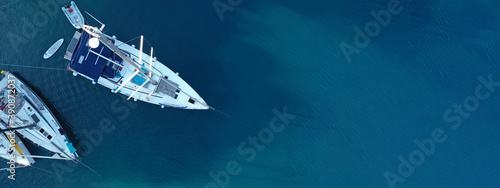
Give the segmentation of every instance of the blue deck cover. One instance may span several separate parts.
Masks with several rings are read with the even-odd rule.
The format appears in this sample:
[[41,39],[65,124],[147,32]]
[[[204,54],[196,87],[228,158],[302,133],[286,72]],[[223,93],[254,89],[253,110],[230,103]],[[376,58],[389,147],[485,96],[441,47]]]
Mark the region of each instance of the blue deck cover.
[[[133,77],[132,82],[136,83],[136,84],[140,85],[144,84],[145,81],[146,83],[147,79],[143,77],[145,77],[145,75],[141,73],[137,74],[139,75],[134,76],[134,79]],[[144,68],[142,68],[142,71],[146,72],[148,71]]]
[[66,143],[67,146],[70,152],[71,153],[75,153],[76,151],[76,150],[72,144],[73,143]]
[[[102,43],[96,48],[92,49],[88,46],[88,41],[90,36],[87,32],[83,32],[78,45],[74,52],[69,65],[70,68],[93,79],[96,83],[100,76],[104,76],[110,78],[114,78],[118,71],[119,67],[110,62],[105,59],[100,57],[88,51],[91,50],[107,58],[121,63],[122,59],[114,53]],[[84,59],[80,64],[79,61],[82,57]]]

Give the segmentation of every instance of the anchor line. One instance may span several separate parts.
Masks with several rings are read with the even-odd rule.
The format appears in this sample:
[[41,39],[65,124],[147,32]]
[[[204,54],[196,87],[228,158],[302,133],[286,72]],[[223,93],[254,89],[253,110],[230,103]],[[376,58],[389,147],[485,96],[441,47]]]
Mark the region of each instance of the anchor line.
[[225,113],[210,106],[208,106],[209,108],[217,112],[222,114],[223,115],[228,116],[226,117],[230,117],[231,116]]
[[73,159],[84,166],[93,172],[100,177],[105,181],[107,180],[100,174],[90,167],[84,163],[77,159]]

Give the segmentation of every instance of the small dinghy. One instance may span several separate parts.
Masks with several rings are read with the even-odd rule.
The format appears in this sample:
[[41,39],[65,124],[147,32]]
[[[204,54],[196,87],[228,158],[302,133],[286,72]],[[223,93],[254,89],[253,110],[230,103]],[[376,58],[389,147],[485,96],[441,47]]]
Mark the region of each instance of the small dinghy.
[[53,44],[45,53],[43,57],[45,58],[43,59],[47,59],[49,58],[57,52],[57,51],[62,45],[64,41],[64,39],[62,38],[60,39]]
[[84,24],[84,18],[83,16],[76,5],[72,0],[69,5],[67,4],[65,4],[62,8],[62,10],[72,25],[77,29],[81,29]]

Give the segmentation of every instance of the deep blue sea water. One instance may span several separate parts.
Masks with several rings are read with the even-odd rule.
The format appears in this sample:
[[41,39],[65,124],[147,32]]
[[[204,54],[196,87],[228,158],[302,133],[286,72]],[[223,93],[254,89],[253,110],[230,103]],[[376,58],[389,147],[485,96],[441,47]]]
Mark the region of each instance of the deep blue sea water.
[[[354,46],[355,26],[363,28],[374,19],[369,12],[387,10],[388,0],[360,1],[331,0],[313,1],[288,0],[260,1],[244,0],[224,13],[221,21],[211,1],[118,1],[76,0],[80,10],[89,12],[106,24],[105,32],[125,42],[142,34],[155,49],[157,59],[179,73],[209,104],[231,117],[212,111],[190,111],[165,108],[139,102],[128,101],[104,88],[64,70],[67,64],[62,49],[49,60],[43,60],[42,55],[53,42],[62,37],[66,39],[64,50],[75,31],[59,8],[65,1],[46,0],[56,5],[45,9],[41,0],[2,0],[0,4],[0,68],[15,73],[31,86],[49,105],[75,144],[79,144],[80,160],[96,171],[98,175],[82,165],[41,159],[31,168],[17,169],[15,182],[7,179],[7,172],[0,172],[0,187],[295,187],[390,187],[384,175],[392,172],[396,187],[500,187],[499,109],[500,91],[484,86],[479,77],[499,81],[500,2],[491,0],[419,1],[401,0],[402,12],[391,16],[391,21],[348,63],[339,45],[344,42]],[[434,150],[419,160],[418,153],[424,153],[413,141],[434,138],[447,138],[443,143],[434,143]],[[259,132],[268,143],[253,151],[255,155],[237,150],[242,143],[248,149],[249,138],[258,137]],[[399,157],[419,163],[398,173]],[[454,104],[463,105],[465,100],[470,110],[446,115],[448,109],[454,109]],[[225,177],[227,163],[238,164],[239,174]],[[270,138],[265,134],[273,125],[285,127]],[[110,123],[114,126],[113,130],[101,130],[99,124]],[[48,154],[34,146],[29,146],[33,154]],[[482,87],[478,93],[490,95],[479,101],[476,92],[478,86]],[[57,69],[39,69],[7,65],[48,67]],[[219,185],[211,176],[221,174]],[[96,22],[85,16],[89,23],[96,26]],[[453,130],[458,118],[462,123]],[[442,130],[441,136],[432,135]],[[289,115],[281,115],[285,109]]]

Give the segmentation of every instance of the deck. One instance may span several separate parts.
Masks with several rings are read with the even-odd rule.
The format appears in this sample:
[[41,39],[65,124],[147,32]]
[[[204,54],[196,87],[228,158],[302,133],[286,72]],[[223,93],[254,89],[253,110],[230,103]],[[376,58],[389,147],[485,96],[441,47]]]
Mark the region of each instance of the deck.
[[75,31],[75,33],[70,42],[66,50],[64,57],[64,59],[71,60],[71,56],[72,57],[81,36],[81,33],[77,31]]

